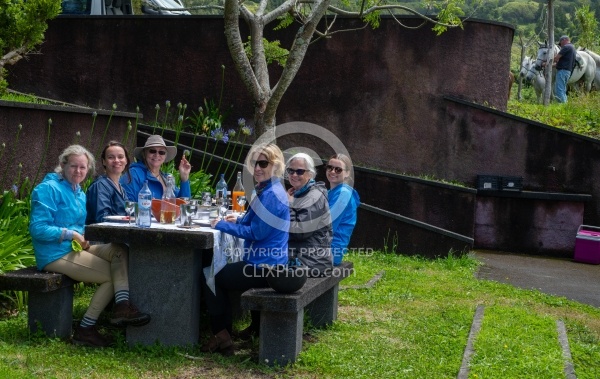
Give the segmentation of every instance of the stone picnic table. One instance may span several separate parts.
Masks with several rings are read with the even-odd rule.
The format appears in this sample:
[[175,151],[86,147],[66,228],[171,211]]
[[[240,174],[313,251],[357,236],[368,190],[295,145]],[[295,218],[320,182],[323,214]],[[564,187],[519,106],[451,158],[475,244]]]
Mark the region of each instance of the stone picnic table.
[[156,342],[166,346],[181,346],[198,344],[199,332],[202,258],[204,254],[212,254],[215,242],[219,240],[220,232],[208,227],[185,229],[176,226],[153,223],[150,228],[141,228],[123,223],[105,222],[86,226],[85,233],[86,240],[107,242],[124,243],[129,246],[129,274],[130,296],[134,304],[142,311],[151,315],[151,323],[140,327],[127,327],[126,337],[129,345],[141,344],[150,345]]

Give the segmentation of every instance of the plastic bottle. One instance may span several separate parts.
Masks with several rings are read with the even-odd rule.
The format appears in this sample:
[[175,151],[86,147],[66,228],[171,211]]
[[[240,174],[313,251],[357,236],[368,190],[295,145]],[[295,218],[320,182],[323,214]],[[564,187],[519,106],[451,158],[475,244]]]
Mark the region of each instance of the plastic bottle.
[[227,199],[228,193],[227,184],[224,178],[224,174],[221,174],[221,177],[216,187],[216,193],[215,197],[216,201],[216,204],[219,208],[219,213],[222,218],[226,212],[228,207],[228,203]]
[[241,197],[245,197],[245,192],[244,188],[242,184],[241,172],[237,172],[237,180],[232,192],[232,210],[235,212],[240,212],[240,213],[244,211],[244,205],[240,205],[238,202],[238,197],[243,196]]
[[177,204],[176,197],[174,191],[174,177],[169,174],[166,178],[166,188],[163,194],[161,205],[160,223],[165,224],[171,224],[175,223],[177,208]]
[[152,198],[152,194],[148,186],[148,182],[146,180],[143,186],[138,195],[138,213],[136,219],[136,223],[138,227],[145,228],[149,228],[151,225],[151,214]]
[[216,192],[215,197],[218,205],[222,199],[227,200],[227,194],[228,190],[227,188],[227,184],[224,178],[224,174],[220,174],[220,179],[216,186]]

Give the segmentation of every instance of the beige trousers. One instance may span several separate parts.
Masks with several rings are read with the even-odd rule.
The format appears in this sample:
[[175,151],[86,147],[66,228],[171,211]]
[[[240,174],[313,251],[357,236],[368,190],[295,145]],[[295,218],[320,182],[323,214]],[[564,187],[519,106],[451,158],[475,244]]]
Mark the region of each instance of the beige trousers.
[[100,284],[93,296],[85,315],[93,319],[97,319],[113,297],[115,292],[123,290],[129,290],[128,277],[128,249],[126,245],[113,243],[92,245],[86,250],[78,252],[72,251],[61,258],[45,266],[43,270],[65,274],[77,281]]

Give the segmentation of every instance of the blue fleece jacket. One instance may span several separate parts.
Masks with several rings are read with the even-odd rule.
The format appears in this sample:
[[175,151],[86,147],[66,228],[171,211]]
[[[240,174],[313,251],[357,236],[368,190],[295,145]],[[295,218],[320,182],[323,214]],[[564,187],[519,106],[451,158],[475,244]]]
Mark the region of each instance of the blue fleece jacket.
[[[91,224],[103,222],[105,216],[114,215],[126,215],[125,208],[125,203],[126,197],[125,192],[121,193],[110,179],[107,176],[103,175],[97,178],[88,188],[86,192],[87,201],[86,204],[87,213],[86,224]],[[137,201],[137,198],[131,200]]]
[[71,238],[65,238],[67,231],[76,231],[83,235],[85,226],[86,212],[86,195],[78,185],[74,190],[70,183],[57,173],[51,173],[46,175],[42,182],[35,187],[31,195],[31,207],[29,229],[32,239],[37,268],[41,270],[48,264],[58,259],[72,251]]
[[288,231],[290,226],[289,205],[286,191],[279,180],[270,181],[252,200],[248,210],[242,218],[238,218],[237,223],[220,221],[216,224],[215,229],[245,239],[243,260],[252,265],[266,264],[270,265],[287,264],[288,260]]
[[[130,167],[131,182],[129,182],[127,175],[123,175],[120,180],[121,185],[125,190],[128,199],[131,199],[137,201],[139,192],[143,186],[145,180],[148,180],[148,185],[154,199],[162,199],[163,189],[161,182],[154,176],[146,166],[146,165],[140,162],[135,162]],[[189,181],[181,182],[181,188],[177,187],[174,188],[175,197],[191,197],[191,190]],[[161,172],[162,176],[166,183],[166,174]]]
[[328,191],[328,196],[333,228],[332,251],[334,258],[334,265],[339,265],[342,261],[343,257],[346,253],[348,244],[357,220],[357,209],[360,204],[360,199],[358,193],[348,184],[343,183]]

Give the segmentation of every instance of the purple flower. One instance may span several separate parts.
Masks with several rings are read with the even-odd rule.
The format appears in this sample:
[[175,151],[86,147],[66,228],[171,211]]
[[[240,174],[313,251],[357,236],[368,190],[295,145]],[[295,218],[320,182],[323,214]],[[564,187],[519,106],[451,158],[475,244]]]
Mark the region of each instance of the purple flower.
[[211,131],[211,136],[217,140],[218,141],[222,141],[226,143],[228,142],[229,138],[228,134],[221,128],[218,128]]

